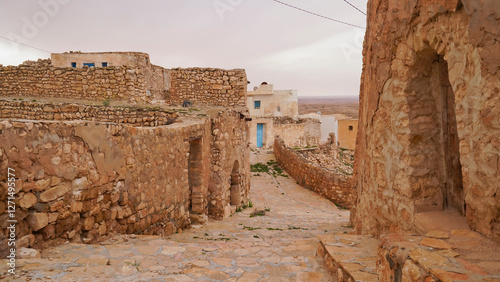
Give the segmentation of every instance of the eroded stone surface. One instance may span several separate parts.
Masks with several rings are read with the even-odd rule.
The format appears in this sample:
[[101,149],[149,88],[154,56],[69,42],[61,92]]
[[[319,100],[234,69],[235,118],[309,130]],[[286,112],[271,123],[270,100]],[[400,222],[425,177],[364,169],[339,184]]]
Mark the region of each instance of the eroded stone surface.
[[476,1],[425,1],[369,0],[368,5],[368,24],[363,53],[363,70],[360,100],[360,118],[355,161],[355,180],[358,190],[358,204],[352,215],[352,222],[358,231],[364,234],[407,233],[412,231],[416,213],[447,208],[456,210],[465,216],[471,228],[500,242],[500,226],[498,222],[498,212],[500,208],[498,179],[500,174],[498,163],[500,143],[500,106],[498,66],[500,61],[499,26],[500,7],[496,0]]

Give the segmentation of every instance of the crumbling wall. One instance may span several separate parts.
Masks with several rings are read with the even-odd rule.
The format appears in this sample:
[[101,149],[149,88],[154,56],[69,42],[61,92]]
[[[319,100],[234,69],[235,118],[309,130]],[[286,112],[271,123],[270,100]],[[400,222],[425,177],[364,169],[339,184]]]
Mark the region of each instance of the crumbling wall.
[[219,106],[246,106],[247,81],[246,72],[242,69],[227,70],[208,68],[190,68],[182,69],[178,68],[171,70],[171,83],[170,100],[172,104],[179,105],[186,101],[208,105]]
[[38,97],[48,97],[82,99],[94,101],[111,100],[124,100],[134,103],[149,102],[153,97],[147,93],[144,78],[144,73],[139,69],[124,66],[120,67],[91,68],[87,67],[81,68],[61,68],[55,67],[44,61],[43,62],[32,64],[22,64],[18,66],[8,66],[0,67],[0,96],[40,98]]
[[296,147],[316,146],[320,144],[321,138],[321,124],[318,119],[310,118],[304,118],[294,119],[287,117],[277,117],[273,119],[273,124],[274,136],[278,136],[283,139],[286,145],[293,147],[298,146]]
[[355,176],[358,192],[357,208],[351,212],[351,220],[357,231],[364,234],[401,233],[412,232],[415,214],[421,211],[451,208],[465,215],[471,228],[495,240],[500,240],[500,168],[499,164],[500,134],[500,84],[498,68],[500,64],[500,25],[497,20],[500,16],[500,7],[495,0],[477,1],[461,0],[424,0],[405,2],[390,0],[369,0],[368,5],[368,23],[363,54],[363,71],[360,98],[360,117],[356,151]]
[[75,104],[59,104],[53,103],[49,104],[45,103],[24,101],[4,101],[0,100],[0,118],[5,119],[45,120],[64,121],[77,120],[98,121],[103,122],[122,123],[134,126],[154,126],[167,125],[173,123],[176,119],[178,115],[176,113],[160,109],[123,107],[111,107],[87,105]]
[[145,84],[147,88],[147,95],[153,100],[163,100],[170,101],[170,91],[171,71],[162,67],[154,65],[149,65],[151,66],[143,68],[144,74]]
[[[79,240],[90,242],[110,233],[171,234],[190,225],[190,192],[188,180],[189,139],[200,138],[209,134],[208,119],[198,121],[155,127],[135,127],[119,124],[77,121],[72,122],[20,121],[5,120],[0,123],[0,148],[1,188],[0,203],[2,223],[2,240],[6,238],[7,211],[6,213],[7,168],[14,169],[16,189],[15,199],[16,207],[15,216],[17,220],[16,235],[21,244],[39,246],[45,241],[59,238]],[[210,167],[209,157],[201,160],[203,166]],[[208,146],[202,146],[208,151],[203,154],[209,156]]]
[[276,138],[274,144],[274,154],[279,165],[285,169],[289,175],[295,179],[298,184],[320,194],[334,203],[346,208],[350,208],[355,204],[356,192],[352,185],[352,177],[333,173],[322,168],[312,163],[291,148],[287,147],[281,138]]
[[238,207],[244,204],[248,203],[250,186],[250,165],[249,158],[250,150],[249,146],[248,125],[245,115],[235,110],[228,110],[226,111],[221,111],[212,117],[211,164],[212,169],[209,187],[209,215],[215,218],[221,218],[229,216]]

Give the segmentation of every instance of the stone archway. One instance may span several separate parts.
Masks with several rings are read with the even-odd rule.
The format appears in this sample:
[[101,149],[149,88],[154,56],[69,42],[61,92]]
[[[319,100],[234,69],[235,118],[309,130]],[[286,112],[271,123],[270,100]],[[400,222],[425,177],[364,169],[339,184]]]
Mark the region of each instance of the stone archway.
[[234,163],[233,168],[231,172],[230,179],[230,197],[229,201],[231,206],[238,206],[241,202],[240,179],[239,166],[239,162],[236,160]]
[[455,108],[455,96],[449,80],[447,61],[430,48],[417,53],[417,63],[412,69],[414,76],[405,89],[408,110],[409,144],[408,150],[409,180],[415,203],[415,212],[439,211],[448,208],[452,208],[461,214],[465,215],[465,202],[462,181],[462,168],[461,168]]
[[351,211],[352,224],[361,233],[378,235],[384,233],[404,233],[413,232],[416,220],[415,215],[420,211],[452,208],[465,215],[470,228],[498,241],[500,237],[500,222],[498,214],[500,208],[498,178],[500,174],[499,147],[492,144],[500,144],[499,97],[500,81],[498,74],[498,50],[486,26],[498,24],[491,15],[494,1],[486,1],[480,5],[470,0],[462,6],[462,1],[421,1],[405,2],[395,15],[397,1],[373,0],[381,5],[373,5],[365,40],[364,61],[360,99],[360,123],[357,140],[355,171],[354,177],[358,191],[357,207]]

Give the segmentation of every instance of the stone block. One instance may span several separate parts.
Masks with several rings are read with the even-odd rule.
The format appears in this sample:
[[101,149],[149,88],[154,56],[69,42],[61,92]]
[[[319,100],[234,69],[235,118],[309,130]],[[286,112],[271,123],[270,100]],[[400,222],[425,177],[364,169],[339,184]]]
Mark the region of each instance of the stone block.
[[69,192],[71,187],[68,183],[63,183],[59,185],[49,189],[45,191],[40,194],[40,201],[43,202],[47,202],[55,200],[60,197]]
[[43,228],[48,225],[48,214],[46,213],[31,213],[27,216],[26,220],[29,225],[29,226],[33,231],[37,231]]
[[33,206],[37,203],[38,200],[36,196],[32,193],[25,193],[23,197],[20,199],[19,203],[20,207],[27,209]]

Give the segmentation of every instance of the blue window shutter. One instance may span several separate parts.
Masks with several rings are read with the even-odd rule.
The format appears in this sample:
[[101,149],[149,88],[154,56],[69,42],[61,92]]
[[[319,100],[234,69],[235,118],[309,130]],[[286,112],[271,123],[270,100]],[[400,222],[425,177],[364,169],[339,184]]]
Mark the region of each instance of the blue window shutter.
[[261,105],[261,101],[254,101],[254,108],[256,109],[260,109]]
[[76,68],[77,67],[77,63],[75,62],[71,62],[71,67]]

